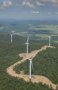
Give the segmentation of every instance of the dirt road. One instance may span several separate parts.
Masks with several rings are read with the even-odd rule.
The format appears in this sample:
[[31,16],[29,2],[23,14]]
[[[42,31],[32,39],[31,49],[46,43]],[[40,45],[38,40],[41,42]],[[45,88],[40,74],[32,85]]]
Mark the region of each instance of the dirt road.
[[[22,58],[23,59],[10,66],[6,69],[7,73],[12,76],[15,77],[20,78],[26,81],[27,82],[29,82],[30,81],[29,76],[30,75],[24,75],[26,74],[22,73],[19,74],[14,71],[14,67],[18,65],[19,63],[19,65],[23,63],[28,59],[30,60],[34,58],[36,55],[42,51],[46,50],[48,48],[55,48],[51,46],[50,47],[46,45],[41,48],[42,49],[31,51],[33,52],[29,53],[28,58],[26,57],[26,53],[19,54],[20,58],[21,56]],[[39,75],[32,75],[32,77],[31,82],[34,83],[38,83],[42,82],[40,83],[45,84],[49,86],[50,88],[52,85],[53,90],[54,88],[55,90],[57,85],[53,84],[47,77]]]

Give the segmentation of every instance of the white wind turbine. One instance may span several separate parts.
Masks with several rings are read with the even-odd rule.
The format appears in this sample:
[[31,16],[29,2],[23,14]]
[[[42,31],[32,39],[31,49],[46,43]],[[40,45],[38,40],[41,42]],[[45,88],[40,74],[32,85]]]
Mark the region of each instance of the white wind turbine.
[[12,42],[13,35],[11,33],[11,44]]
[[[29,77],[31,80],[32,76],[32,68],[33,64],[32,63],[32,59],[29,59],[30,63],[29,64]],[[26,45],[27,45],[26,52],[27,60],[28,58],[28,54],[29,48],[28,50],[29,46],[29,36],[27,39]]]
[[13,41],[13,35],[15,31],[11,31],[11,35],[10,33],[11,39],[11,44]]
[[26,47],[27,45],[26,50],[26,55],[28,59],[28,54],[29,42],[29,37],[27,37]]
[[51,36],[49,36],[49,46],[51,46]]

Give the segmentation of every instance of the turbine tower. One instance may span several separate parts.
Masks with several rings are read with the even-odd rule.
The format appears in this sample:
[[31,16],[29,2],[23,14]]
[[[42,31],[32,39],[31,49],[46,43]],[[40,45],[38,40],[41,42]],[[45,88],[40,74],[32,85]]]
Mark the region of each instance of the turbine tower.
[[13,35],[11,33],[11,44],[12,42]]
[[[31,79],[32,74],[31,76],[32,69],[32,59],[29,59],[29,77],[30,81]],[[28,58],[28,52],[29,48],[28,50],[29,46],[29,37],[27,37],[27,39],[26,46],[27,44],[26,52],[27,60]]]
[[29,45],[28,47],[29,43],[29,37],[27,37],[27,41],[26,44],[27,46],[26,51],[26,55],[28,59],[28,49]]
[[15,31],[11,31],[11,45],[13,41],[13,35]]
[[32,75],[32,59],[28,59],[30,60],[29,67],[29,78],[31,81]]
[[51,36],[49,36],[49,46],[51,46]]

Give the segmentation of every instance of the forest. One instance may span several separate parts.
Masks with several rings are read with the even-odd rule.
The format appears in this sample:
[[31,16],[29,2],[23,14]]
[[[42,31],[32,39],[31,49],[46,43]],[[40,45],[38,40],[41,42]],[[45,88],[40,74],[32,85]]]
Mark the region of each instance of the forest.
[[[40,83],[36,84],[36,83],[34,84],[31,82],[28,83],[22,80],[23,79],[18,79],[10,76],[10,75],[7,74],[6,69],[8,67],[18,61],[22,59],[19,57],[19,53],[21,53],[26,52],[26,48],[25,41],[26,43],[26,38],[20,37],[22,36],[16,36],[18,35],[13,36],[13,42],[11,45],[10,38],[10,34],[8,33],[2,33],[1,31],[0,36],[0,90],[52,90],[52,88],[47,87],[49,86],[43,85]],[[58,54],[57,56],[58,50],[57,43],[56,43],[52,41],[52,44],[55,45],[56,48],[54,49],[47,49],[47,51],[44,51],[42,52],[34,58],[33,62],[34,64],[34,69],[32,71],[33,74],[43,75],[47,77],[53,82],[57,84],[58,82],[58,76],[57,78],[58,72],[57,73],[58,66],[57,68],[58,64],[58,59],[57,61],[58,57]],[[29,52],[33,50],[41,48],[42,46],[47,44],[49,43],[45,40],[42,41],[40,40],[35,41],[37,40],[30,40],[29,44],[30,42],[29,48]],[[25,72],[26,73],[28,73],[28,67],[27,69],[28,63],[29,62],[23,64],[23,65],[15,67],[14,69],[16,69],[16,70],[19,74],[19,71],[23,69]],[[57,89],[58,90],[58,86]]]

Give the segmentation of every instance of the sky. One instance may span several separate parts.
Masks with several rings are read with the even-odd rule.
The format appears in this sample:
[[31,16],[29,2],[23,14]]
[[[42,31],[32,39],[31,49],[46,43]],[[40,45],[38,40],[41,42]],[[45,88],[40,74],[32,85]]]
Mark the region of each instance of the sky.
[[48,19],[56,19],[57,21],[58,17],[58,0],[0,0],[0,19],[11,19],[20,20],[24,20],[37,19],[38,20],[39,19],[40,20],[45,19],[43,20]]

